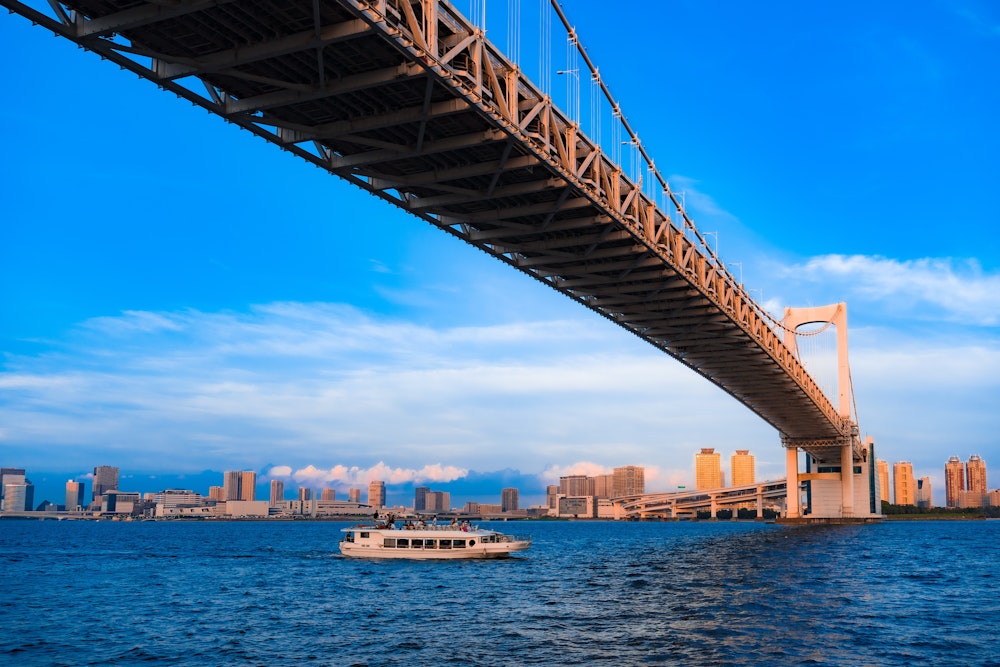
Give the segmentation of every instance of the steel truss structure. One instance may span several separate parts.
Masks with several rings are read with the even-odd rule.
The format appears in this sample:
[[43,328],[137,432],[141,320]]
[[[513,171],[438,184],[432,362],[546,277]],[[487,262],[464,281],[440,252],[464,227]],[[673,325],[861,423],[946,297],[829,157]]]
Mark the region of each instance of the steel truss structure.
[[595,144],[462,15],[444,0],[199,0],[174,1],[100,0],[50,1],[51,13],[43,13],[15,0],[0,0],[9,9],[418,217],[544,283],[612,321],[706,377],[776,428],[787,446],[824,448],[856,438],[857,428],[835,408],[774,329],[769,317],[715,257],[690,238],[701,238],[682,209],[673,221]]

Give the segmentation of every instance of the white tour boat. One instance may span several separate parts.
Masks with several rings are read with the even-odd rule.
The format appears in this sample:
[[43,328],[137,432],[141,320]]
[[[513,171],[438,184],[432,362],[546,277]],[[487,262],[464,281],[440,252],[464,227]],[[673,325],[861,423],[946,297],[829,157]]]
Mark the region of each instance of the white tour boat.
[[515,552],[526,550],[530,545],[530,537],[511,536],[495,531],[471,526],[467,523],[447,525],[414,525],[409,522],[398,528],[392,521],[371,525],[358,525],[343,529],[345,535],[340,544],[341,553],[346,556],[378,558],[433,559],[480,559],[505,558]]

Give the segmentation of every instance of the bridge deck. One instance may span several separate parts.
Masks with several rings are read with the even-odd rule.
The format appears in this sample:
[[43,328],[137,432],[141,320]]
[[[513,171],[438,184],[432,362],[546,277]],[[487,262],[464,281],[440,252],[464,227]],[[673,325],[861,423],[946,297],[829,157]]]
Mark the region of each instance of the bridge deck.
[[0,0],[4,5],[437,226],[535,278],[616,323],[700,373],[773,425],[787,442],[820,450],[851,433],[851,424],[842,418],[769,324],[767,317],[723,266],[692,243],[688,218],[670,219],[472,25],[443,0],[261,0],[189,2],[181,5],[120,0],[76,0],[50,18],[14,0]]

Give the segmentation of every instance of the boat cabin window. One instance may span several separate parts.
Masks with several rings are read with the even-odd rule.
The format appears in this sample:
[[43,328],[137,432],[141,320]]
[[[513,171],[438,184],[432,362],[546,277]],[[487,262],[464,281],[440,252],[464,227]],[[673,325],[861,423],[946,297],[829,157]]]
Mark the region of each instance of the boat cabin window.
[[398,538],[396,541],[396,548],[409,548],[409,538]]
[[466,540],[464,539],[454,539],[456,540],[452,540],[453,549],[454,548],[465,548],[466,546]]
[[422,539],[416,538],[418,539],[412,539],[411,542],[411,548],[422,548],[424,540]]
[[360,533],[360,537],[363,538],[369,538],[370,535],[369,532],[364,532],[364,531]]
[[448,539],[439,539],[439,549],[452,549],[452,540]]
[[396,538],[384,538],[383,546],[386,548],[396,548]]

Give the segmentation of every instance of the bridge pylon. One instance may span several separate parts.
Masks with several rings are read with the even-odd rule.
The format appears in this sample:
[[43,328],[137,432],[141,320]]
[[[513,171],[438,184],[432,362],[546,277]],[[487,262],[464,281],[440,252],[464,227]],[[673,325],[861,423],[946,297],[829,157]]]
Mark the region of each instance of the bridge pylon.
[[[865,522],[882,519],[877,465],[874,453],[874,441],[870,436],[862,444],[855,416],[851,410],[853,393],[848,356],[846,303],[840,303],[827,306],[806,308],[786,308],[783,323],[785,344],[799,356],[796,330],[802,325],[820,323],[833,324],[837,335],[837,409],[848,428],[840,437],[811,439],[782,436],[782,443],[786,448],[786,475],[788,492],[785,520],[791,522]],[[805,472],[799,470],[800,450],[805,452]],[[801,486],[805,487],[805,501],[801,495]]]

